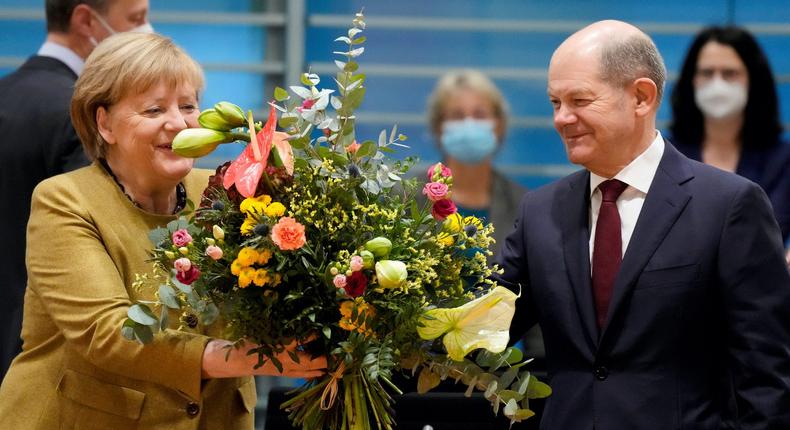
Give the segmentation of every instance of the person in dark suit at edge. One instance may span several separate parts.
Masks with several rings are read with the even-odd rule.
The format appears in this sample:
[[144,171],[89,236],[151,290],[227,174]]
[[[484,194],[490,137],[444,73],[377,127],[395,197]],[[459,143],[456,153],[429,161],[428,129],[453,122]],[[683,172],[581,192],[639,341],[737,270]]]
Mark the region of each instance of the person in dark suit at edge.
[[0,213],[0,223],[3,227],[8,252],[0,261],[0,367],[0,382],[12,360],[21,350],[20,335],[24,292],[27,280],[25,268],[25,235],[33,189],[43,179],[87,165],[88,161],[71,123],[69,108],[74,84],[83,67],[84,61],[98,43],[116,32],[130,31],[153,32],[148,20],[148,0],[47,0],[45,4],[47,37],[37,54],[29,58],[19,69],[0,79],[0,94],[4,95],[0,109],[0,183],[0,201],[4,201],[4,208]]
[[585,169],[524,195],[514,231],[507,237],[499,261],[504,270],[499,282],[521,292],[511,333],[515,340],[537,322],[543,330],[549,379],[554,392],[546,402],[541,429],[718,429],[730,422],[740,429],[789,429],[790,421],[790,274],[785,263],[780,232],[764,190],[749,180],[686,158],[654,128],[666,77],[665,65],[652,40],[637,28],[621,21],[599,21],[570,36],[553,54],[548,71],[548,95],[554,110],[554,125],[564,143],[569,160]]

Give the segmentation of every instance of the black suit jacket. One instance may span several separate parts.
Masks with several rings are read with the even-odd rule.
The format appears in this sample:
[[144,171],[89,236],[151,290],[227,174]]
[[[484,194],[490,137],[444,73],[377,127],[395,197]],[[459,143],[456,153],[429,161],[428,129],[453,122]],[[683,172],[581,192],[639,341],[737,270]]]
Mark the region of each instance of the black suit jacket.
[[591,288],[589,253],[589,172],[583,170],[524,196],[515,230],[507,239],[500,260],[505,273],[500,281],[521,292],[512,334],[515,339],[537,321],[543,329],[552,396],[548,399],[541,424],[543,429],[696,429],[717,429],[733,423],[743,429],[790,429],[790,275],[785,264],[779,230],[764,192],[755,183],[686,158],[667,143],[616,279],[606,325],[600,334],[596,326]]
[[33,188],[43,179],[84,165],[88,163],[70,120],[69,109],[74,83],[78,77],[62,62],[51,57],[33,56],[16,71],[0,79],[0,200],[3,208],[0,212],[4,250],[0,263],[0,379],[4,376],[11,359],[21,350],[20,335],[23,299],[26,282],[25,255],[25,235]]

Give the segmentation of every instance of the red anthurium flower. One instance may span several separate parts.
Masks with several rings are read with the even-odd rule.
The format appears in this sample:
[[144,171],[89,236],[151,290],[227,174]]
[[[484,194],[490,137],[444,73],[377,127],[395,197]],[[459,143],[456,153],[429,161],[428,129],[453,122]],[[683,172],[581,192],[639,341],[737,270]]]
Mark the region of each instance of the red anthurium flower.
[[225,173],[223,180],[223,186],[227,189],[234,185],[240,194],[245,197],[253,197],[261,177],[265,170],[273,144],[280,148],[288,135],[284,133],[275,131],[277,120],[275,107],[271,105],[269,116],[265,125],[257,135],[251,134],[252,140],[241,154],[230,165]]

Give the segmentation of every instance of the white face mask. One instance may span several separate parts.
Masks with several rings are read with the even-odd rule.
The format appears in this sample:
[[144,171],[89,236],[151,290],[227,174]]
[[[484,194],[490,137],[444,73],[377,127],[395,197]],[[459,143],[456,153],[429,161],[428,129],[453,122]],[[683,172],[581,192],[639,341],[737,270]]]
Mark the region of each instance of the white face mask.
[[716,76],[714,79],[695,90],[695,102],[704,115],[709,118],[718,119],[726,118],[742,112],[747,104],[748,96],[746,86],[740,83],[728,82]]
[[[152,34],[156,32],[150,22],[145,23],[132,29],[128,30],[128,32],[148,33]],[[93,12],[94,16],[103,27],[112,35],[119,33],[111,27],[106,21],[106,20],[97,13]],[[98,46],[98,42],[94,37],[90,37],[90,41],[94,46]]]

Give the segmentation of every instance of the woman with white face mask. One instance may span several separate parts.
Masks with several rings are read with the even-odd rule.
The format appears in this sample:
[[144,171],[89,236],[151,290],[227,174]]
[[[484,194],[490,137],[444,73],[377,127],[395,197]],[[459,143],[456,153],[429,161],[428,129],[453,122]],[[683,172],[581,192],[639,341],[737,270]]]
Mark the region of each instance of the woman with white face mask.
[[507,124],[507,104],[500,91],[487,76],[476,70],[462,70],[449,73],[440,78],[428,102],[429,127],[437,140],[444,163],[453,171],[453,200],[462,216],[475,215],[495,224],[495,252],[503,243],[509,229],[513,224],[519,201],[526,189],[505,177],[493,168],[492,159],[503,143]]
[[709,27],[697,36],[689,49],[672,96],[673,122],[671,127],[672,143],[688,156],[719,168],[739,174],[761,185],[770,199],[785,242],[790,246],[790,145],[781,140],[782,127],[779,117],[777,95],[774,78],[765,55],[753,36],[744,30],[736,27]]

